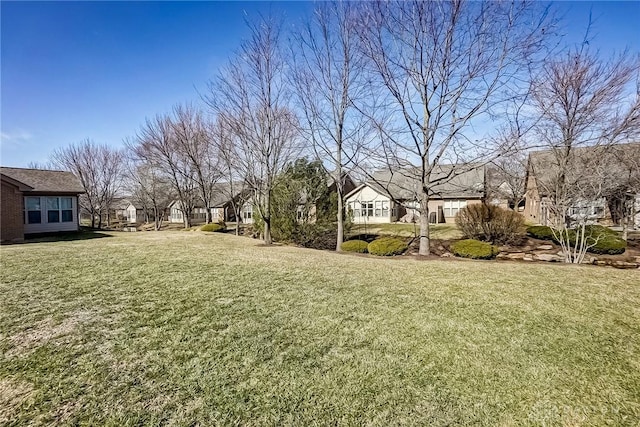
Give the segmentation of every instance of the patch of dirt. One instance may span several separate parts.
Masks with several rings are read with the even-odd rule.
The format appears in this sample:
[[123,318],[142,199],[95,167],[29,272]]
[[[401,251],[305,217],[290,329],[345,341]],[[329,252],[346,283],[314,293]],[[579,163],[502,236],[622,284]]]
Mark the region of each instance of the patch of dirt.
[[6,378],[0,378],[0,425],[4,425],[13,420],[20,411],[20,407],[32,396],[34,391],[32,385],[23,381],[17,381]]
[[79,325],[89,323],[97,319],[97,313],[89,311],[77,311],[59,323],[55,323],[53,318],[49,317],[38,322],[31,328],[9,337],[9,342],[13,344],[13,348],[9,349],[6,353],[7,356],[13,356],[26,355],[55,339],[73,334],[77,329]]

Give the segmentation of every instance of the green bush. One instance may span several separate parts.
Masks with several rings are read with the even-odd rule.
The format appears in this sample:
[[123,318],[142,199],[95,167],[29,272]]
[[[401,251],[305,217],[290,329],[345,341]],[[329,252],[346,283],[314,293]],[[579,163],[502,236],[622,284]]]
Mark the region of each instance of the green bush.
[[400,239],[388,237],[384,237],[373,241],[369,243],[367,249],[370,254],[381,256],[387,256],[400,255],[407,250],[408,247],[406,243]]
[[368,248],[369,243],[365,241],[361,240],[352,240],[341,243],[341,249],[346,252],[368,253]]
[[476,259],[493,259],[499,252],[498,248],[489,243],[471,239],[459,241],[451,245],[451,250],[453,254],[460,257]]
[[487,241],[497,243],[519,243],[524,236],[525,230],[523,216],[511,210],[501,208],[497,206],[482,203],[469,205],[461,209],[455,218],[455,222],[465,238]]
[[214,223],[209,223],[211,224],[202,225],[204,226],[200,227],[200,231],[209,232],[221,232],[225,231],[225,227],[221,226],[220,224]]
[[588,251],[597,254],[604,254],[613,255],[625,253],[627,242],[621,238],[617,236],[606,235],[598,241],[595,245],[589,248]]
[[536,225],[538,226],[531,226],[526,229],[528,235],[537,239],[546,240],[554,240],[552,229],[547,226]]
[[[586,238],[587,251],[592,253],[613,255],[625,253],[627,242],[617,235],[619,234],[610,228],[599,225],[586,225],[584,230]],[[576,243],[576,239],[577,233],[575,229],[568,230],[569,242],[573,247]]]

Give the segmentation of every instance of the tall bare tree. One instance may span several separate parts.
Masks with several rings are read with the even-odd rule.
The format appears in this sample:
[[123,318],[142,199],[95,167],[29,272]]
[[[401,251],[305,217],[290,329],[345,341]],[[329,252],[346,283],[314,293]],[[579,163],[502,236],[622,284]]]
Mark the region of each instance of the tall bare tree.
[[[538,184],[547,196],[547,205],[556,235],[562,246],[566,262],[578,263],[582,261],[589,246],[593,244],[593,239],[588,239],[585,226],[590,218],[584,208],[606,197],[608,177],[612,175],[609,151],[613,145],[638,136],[640,123],[640,95],[632,86],[640,66],[638,58],[624,54],[606,61],[590,50],[587,43],[583,43],[579,48],[570,50],[562,57],[548,61],[532,84],[532,98],[534,106],[542,118],[536,128],[537,137],[547,146],[551,174],[540,180]],[[574,226],[574,233],[568,230]]]
[[226,119],[222,113],[217,120],[211,124],[212,143],[216,146],[215,150],[218,152],[220,163],[220,171],[222,175],[223,184],[218,186],[218,190],[222,193],[229,202],[236,222],[235,230],[235,234],[239,236],[241,217],[241,210],[244,204],[247,200],[246,188],[239,164],[240,155],[237,153],[236,134],[227,126],[234,121]]
[[157,115],[153,118],[147,119],[134,140],[129,142],[128,146],[136,158],[148,164],[154,165],[171,184],[182,214],[185,228],[191,227],[192,213],[196,203],[196,185],[195,174],[190,159],[179,149],[171,116],[167,115]]
[[302,131],[305,139],[312,142],[316,157],[322,160],[331,170],[327,171],[334,180],[337,194],[337,233],[336,250],[340,251],[344,236],[344,178],[346,170],[353,167],[356,162],[356,157],[366,135],[366,118],[354,106],[365,94],[365,87],[363,58],[357,47],[358,35],[355,29],[355,23],[358,17],[359,4],[347,1],[319,2],[311,20],[294,35],[292,62],[292,81],[303,118]]
[[55,151],[52,156],[51,163],[56,166],[73,173],[82,183],[85,193],[80,198],[80,207],[90,215],[92,228],[96,227],[101,228],[104,213],[109,221],[109,208],[121,187],[124,162],[122,151],[105,145],[97,144],[88,138],[76,144],[73,144]]
[[175,200],[175,194],[167,177],[156,165],[135,159],[129,159],[127,167],[127,172],[128,190],[135,200],[140,202],[143,206],[146,218],[153,218],[154,224],[154,228],[157,232],[161,228],[166,211],[171,202]]
[[287,85],[286,68],[282,46],[281,23],[271,17],[249,25],[252,36],[241,45],[240,51],[215,81],[210,83],[210,90],[205,99],[217,115],[225,121],[224,126],[234,133],[237,146],[237,165],[246,184],[254,192],[253,203],[264,223],[263,237],[266,244],[271,244],[271,197],[276,177],[287,163],[296,156],[299,149],[297,145],[298,121],[296,116],[289,107],[290,92]]
[[214,186],[221,176],[216,145],[212,143],[209,128],[202,113],[190,105],[179,105],[174,107],[172,116],[170,120],[173,136],[175,140],[175,149],[190,165],[191,176],[197,189],[198,197],[206,211],[206,223],[211,223],[211,213],[210,204],[212,199]]
[[[469,2],[461,0],[435,2],[409,1],[374,1],[366,4],[366,11],[358,27],[362,48],[372,72],[372,87],[378,96],[377,105],[361,105],[362,111],[367,112],[375,122],[379,133],[380,144],[371,150],[370,159],[376,159],[396,174],[409,173],[404,182],[417,183],[417,199],[420,227],[420,254],[425,255],[430,253],[429,222],[429,199],[434,196],[433,188],[491,158],[491,150],[483,133],[487,133],[486,124],[496,120],[526,88],[521,79],[545,46],[545,39],[554,27],[546,11],[536,3],[522,2]],[[451,164],[446,173],[440,173],[442,164]]]

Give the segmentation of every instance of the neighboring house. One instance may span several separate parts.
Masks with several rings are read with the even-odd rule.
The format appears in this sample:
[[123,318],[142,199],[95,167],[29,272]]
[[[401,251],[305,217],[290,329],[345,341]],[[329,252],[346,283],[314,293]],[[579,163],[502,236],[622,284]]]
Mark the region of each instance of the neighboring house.
[[139,224],[147,221],[144,208],[140,202],[130,201],[127,205],[124,211],[123,219],[130,224]]
[[0,201],[1,206],[0,227],[0,242],[18,242],[23,240],[25,235],[41,233],[69,231],[77,231],[79,227],[79,211],[78,196],[84,192],[82,185],[76,177],[70,172],[20,168],[0,167],[0,175],[2,187]]
[[[605,225],[622,225],[625,210],[631,211],[630,227],[640,228],[640,143],[631,143],[605,147],[583,147],[574,149],[574,154],[565,173],[581,179],[580,185],[588,189],[590,187],[599,189],[599,197],[589,198],[570,197],[571,206],[568,207],[567,220],[571,222],[578,220]],[[526,220],[535,224],[551,225],[553,220],[550,197],[554,187],[553,181],[558,174],[559,170],[553,151],[547,150],[529,153],[525,182],[526,188],[526,200],[524,214]]]
[[[407,222],[417,222],[419,217],[418,209],[419,205],[418,200],[420,185],[416,170],[376,171],[370,179],[355,188],[345,196],[346,204],[352,215],[354,223],[388,223],[400,221]],[[453,174],[452,166],[443,165],[433,172],[432,177],[431,195],[429,202],[429,220],[433,223],[453,223],[456,215],[460,209],[470,204],[481,203],[485,195],[485,171],[483,167],[474,168],[456,174],[439,183],[435,181],[441,178]]]
[[[232,196],[231,185],[227,182],[223,182],[215,184],[210,208],[211,210],[212,221],[215,222],[222,220],[226,222],[236,222],[236,216],[234,210],[233,201],[240,206],[239,212],[243,223],[253,223],[252,212],[252,205],[250,201],[250,190],[244,188],[243,184],[239,182],[233,184],[233,194]],[[245,212],[247,216],[245,219]]]
[[[182,206],[180,201],[173,201],[169,206],[169,223],[183,223],[184,219]],[[202,206],[197,206],[192,209],[191,221],[193,225],[203,223],[206,221],[206,208]]]

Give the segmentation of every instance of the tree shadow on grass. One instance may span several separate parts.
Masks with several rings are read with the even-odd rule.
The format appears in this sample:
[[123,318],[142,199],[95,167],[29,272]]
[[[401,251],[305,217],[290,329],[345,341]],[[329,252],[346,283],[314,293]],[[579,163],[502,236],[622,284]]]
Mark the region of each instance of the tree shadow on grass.
[[35,243],[52,242],[75,241],[89,240],[103,238],[114,237],[96,230],[84,229],[76,232],[62,232],[42,233],[25,235],[24,243]]

